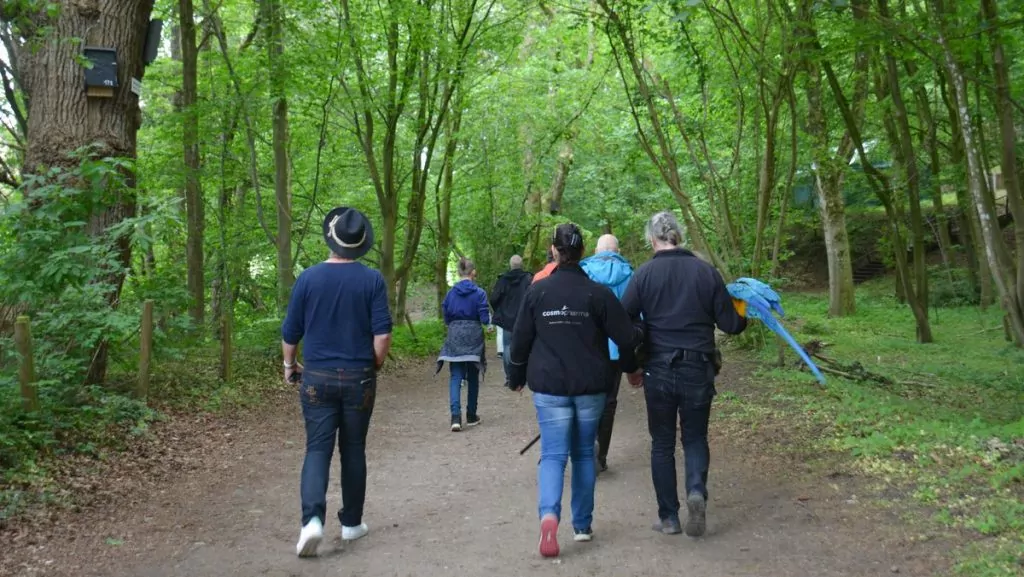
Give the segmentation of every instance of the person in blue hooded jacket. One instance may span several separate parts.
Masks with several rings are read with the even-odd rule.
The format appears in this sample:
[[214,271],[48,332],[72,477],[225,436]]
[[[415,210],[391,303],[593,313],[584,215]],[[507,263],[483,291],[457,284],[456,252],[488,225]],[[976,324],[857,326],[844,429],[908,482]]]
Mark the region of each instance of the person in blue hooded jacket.
[[[626,259],[620,255],[617,238],[610,234],[604,234],[598,240],[595,255],[582,261],[581,266],[590,279],[609,288],[617,298],[621,301],[633,273],[632,267]],[[598,443],[597,460],[600,471],[607,471],[607,457],[617,405],[617,397],[622,374],[622,370],[619,361],[619,350],[615,343],[609,339],[609,357],[613,368],[608,372],[610,381],[607,385],[606,402],[598,428],[597,439]]]
[[444,362],[448,360],[450,368],[450,381],[449,385],[451,418],[450,430],[454,432],[462,431],[461,408],[461,392],[463,379],[467,382],[466,424],[471,427],[480,423],[477,408],[480,373],[486,371],[484,326],[491,324],[487,296],[484,290],[475,284],[476,270],[474,263],[467,258],[460,258],[457,269],[460,280],[450,289],[442,303],[444,321],[447,326],[447,336],[437,362],[437,372],[441,370]]

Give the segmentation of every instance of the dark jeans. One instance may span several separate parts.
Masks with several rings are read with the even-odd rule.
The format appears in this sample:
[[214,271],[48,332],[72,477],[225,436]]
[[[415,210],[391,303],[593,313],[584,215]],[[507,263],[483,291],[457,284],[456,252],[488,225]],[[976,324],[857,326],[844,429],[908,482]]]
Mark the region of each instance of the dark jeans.
[[609,448],[617,405],[617,396],[619,391],[622,372],[618,361],[611,361],[609,381],[606,391],[606,402],[598,428],[597,438],[598,446],[597,460],[603,464],[606,460]]
[[479,390],[479,370],[474,362],[450,362],[450,412],[453,417],[461,417],[461,385],[464,379],[467,383],[467,415],[476,415]]
[[647,406],[649,431],[652,439],[651,458],[651,471],[661,519],[678,519],[679,503],[674,453],[675,449],[676,421],[678,415],[685,460],[686,494],[697,493],[707,498],[707,481],[710,459],[708,440],[708,422],[713,398],[715,394],[713,365],[709,362],[677,360],[673,362],[650,363],[645,369],[644,387]]
[[365,498],[367,470],[366,463],[365,442],[375,400],[376,376],[373,368],[359,369],[309,370],[303,373],[299,391],[306,431],[306,452],[301,474],[300,489],[303,527],[315,516],[325,523],[326,497],[332,456],[337,436],[341,465],[342,508],[337,515],[343,526],[353,527],[361,524]]

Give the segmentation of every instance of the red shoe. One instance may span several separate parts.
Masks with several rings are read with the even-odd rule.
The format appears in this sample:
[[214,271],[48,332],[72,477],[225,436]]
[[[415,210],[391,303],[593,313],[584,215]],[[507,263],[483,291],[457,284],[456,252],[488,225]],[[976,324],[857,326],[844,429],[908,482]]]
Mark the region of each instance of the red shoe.
[[545,516],[541,522],[541,534],[539,544],[539,551],[541,556],[546,557],[557,557],[560,551],[557,539],[558,519],[552,516]]

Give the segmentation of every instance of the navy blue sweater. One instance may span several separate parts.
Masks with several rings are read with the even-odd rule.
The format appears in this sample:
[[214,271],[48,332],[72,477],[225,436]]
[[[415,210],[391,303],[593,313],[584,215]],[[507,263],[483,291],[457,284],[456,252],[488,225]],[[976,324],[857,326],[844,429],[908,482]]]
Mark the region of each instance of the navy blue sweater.
[[442,304],[445,325],[457,320],[476,320],[485,325],[490,323],[490,317],[486,293],[471,280],[465,279],[455,284],[447,294]]
[[305,369],[366,368],[375,365],[373,336],[391,333],[392,320],[388,306],[387,290],[382,274],[359,263],[329,263],[323,262],[308,268],[300,274],[293,287],[287,312],[281,331],[285,343],[295,345],[304,339],[303,362]]

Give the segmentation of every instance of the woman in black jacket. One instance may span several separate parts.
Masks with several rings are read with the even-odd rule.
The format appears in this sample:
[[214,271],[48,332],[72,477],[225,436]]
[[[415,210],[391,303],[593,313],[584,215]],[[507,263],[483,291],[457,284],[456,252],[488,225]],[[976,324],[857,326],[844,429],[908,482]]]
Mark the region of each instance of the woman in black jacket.
[[605,373],[610,367],[607,342],[610,337],[621,349],[624,372],[637,370],[632,352],[642,337],[641,329],[634,326],[621,304],[609,289],[590,280],[578,264],[584,251],[582,233],[575,224],[564,224],[555,228],[551,248],[558,254],[557,267],[551,276],[531,285],[526,294],[512,335],[510,389],[519,390],[528,382],[536,410],[541,436],[538,470],[538,508],[541,521],[540,554],[546,557],[558,556],[559,550],[556,536],[561,512],[561,501],[565,466],[572,457],[571,504],[574,541],[590,541],[596,476],[594,449],[597,428],[603,410],[608,379]]

